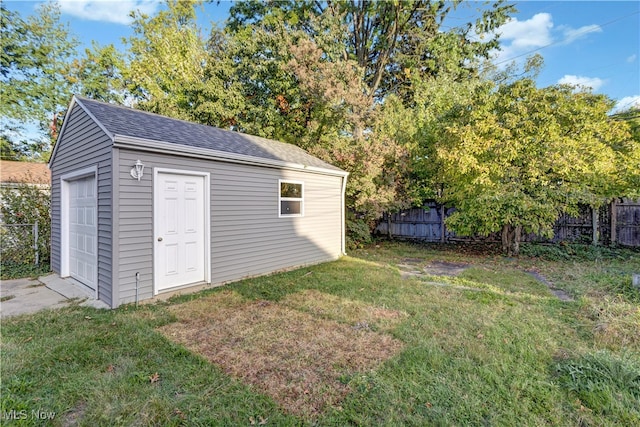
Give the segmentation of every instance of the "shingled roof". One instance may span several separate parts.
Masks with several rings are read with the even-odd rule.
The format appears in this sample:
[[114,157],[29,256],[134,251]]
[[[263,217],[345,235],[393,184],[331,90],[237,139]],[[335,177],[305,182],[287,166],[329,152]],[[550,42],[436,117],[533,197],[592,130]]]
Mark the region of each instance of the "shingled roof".
[[210,150],[219,154],[265,160],[274,164],[283,163],[346,174],[340,169],[311,155],[299,147],[294,145],[255,136],[163,116],[127,107],[97,101],[75,96],[71,106],[76,103],[90,115],[114,142],[134,140],[150,142],[177,144],[185,147],[185,152],[191,148],[202,152],[202,150]]
[[4,160],[0,160],[0,182],[4,184],[7,183],[23,183],[32,184],[51,185],[50,171],[45,163],[36,163]]

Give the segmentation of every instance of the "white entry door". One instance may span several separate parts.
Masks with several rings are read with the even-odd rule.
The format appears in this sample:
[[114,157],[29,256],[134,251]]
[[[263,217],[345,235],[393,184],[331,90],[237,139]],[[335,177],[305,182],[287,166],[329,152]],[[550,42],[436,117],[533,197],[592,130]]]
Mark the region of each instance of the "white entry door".
[[194,283],[207,281],[208,252],[205,247],[209,241],[207,224],[206,226],[208,207],[206,193],[208,187],[205,175],[194,175],[166,172],[157,172],[155,181],[154,210],[155,251],[154,256],[155,292]]
[[70,276],[84,284],[92,290],[96,291],[97,269],[97,221],[96,188],[95,175],[68,181],[69,201],[69,272]]

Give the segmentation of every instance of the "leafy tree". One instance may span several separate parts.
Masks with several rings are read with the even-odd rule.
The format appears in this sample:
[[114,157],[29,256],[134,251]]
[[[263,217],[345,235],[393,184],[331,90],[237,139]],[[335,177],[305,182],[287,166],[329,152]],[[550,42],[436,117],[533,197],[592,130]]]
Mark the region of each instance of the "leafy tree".
[[[368,220],[376,220],[383,210],[395,202],[397,197],[396,182],[387,172],[394,167],[404,150],[395,139],[386,137],[376,130],[383,128],[377,122],[383,118],[381,112],[368,110],[369,101],[361,79],[362,69],[355,60],[346,59],[322,60],[330,54],[319,47],[314,41],[302,37],[288,48],[292,58],[286,66],[296,78],[296,91],[302,102],[301,120],[294,122],[304,126],[296,143],[322,158],[337,164],[351,173],[346,195],[348,206]],[[369,127],[369,132],[358,134],[364,127]]]
[[[18,159],[47,160],[72,94],[77,93],[96,99],[121,102],[123,98],[121,70],[123,66],[123,60],[112,44],[103,48],[94,43],[92,50],[86,49],[84,58],[78,58],[77,47],[80,43],[70,31],[67,23],[62,23],[58,2],[47,2],[38,6],[36,13],[25,20],[16,12],[9,11],[4,4],[0,6],[2,21],[0,81],[3,101],[0,105],[0,112],[3,118],[2,134],[3,156],[11,156],[11,152],[18,153]],[[39,125],[40,135],[29,141],[24,141],[25,125]]]
[[15,124],[8,122],[4,122],[0,131],[0,144],[1,154],[0,158],[4,160],[22,161],[32,159],[43,149],[44,143],[39,144],[42,140],[36,140],[36,142],[30,142],[24,139],[20,140],[20,130]]
[[192,109],[193,119],[201,123],[226,128],[237,129],[238,116],[246,107],[246,102],[242,92],[241,80],[236,71],[233,56],[229,53],[242,48],[237,41],[229,37],[222,31],[214,26],[206,45],[207,54],[203,68],[204,78],[195,85],[190,93],[192,101]]
[[73,81],[69,79],[71,59],[79,42],[70,33],[67,25],[60,22],[60,9],[57,3],[48,2],[38,6],[36,14],[23,20],[18,13],[10,11],[4,5],[0,6],[2,29],[2,47],[0,71],[0,80],[3,101],[0,105],[0,113],[4,119],[16,122],[36,122],[45,135],[48,129],[53,137],[57,128],[51,126],[56,120],[59,113],[64,110],[72,92]]
[[48,139],[43,137],[31,139],[20,138],[21,134],[20,130],[10,124],[3,124],[3,128],[0,131],[0,145],[1,149],[0,156],[3,160],[26,161],[47,161],[50,153],[50,144]]
[[615,197],[629,197],[635,199],[640,198],[640,150],[636,148],[640,146],[640,108],[633,107],[625,111],[613,115],[611,120],[622,122],[628,125],[631,136],[631,140],[625,144],[620,144],[617,153],[619,157],[618,167],[619,169],[617,191],[612,192]]
[[127,74],[129,88],[138,101],[138,106],[146,110],[178,118],[190,119],[189,109],[190,103],[187,93],[195,84],[203,78],[203,65],[205,58],[204,42],[200,39],[195,22],[196,14],[193,3],[168,0],[166,10],[162,10],[152,17],[136,12],[132,12],[134,35],[128,40],[131,57]]
[[[279,4],[269,13],[269,18],[260,24],[239,26],[227,25],[226,32],[234,42],[235,49],[229,50],[234,66],[234,73],[238,79],[242,95],[246,102],[244,107],[237,116],[238,129],[248,133],[302,145],[301,141],[306,135],[306,124],[310,118],[312,107],[311,103],[300,94],[295,76],[287,66],[293,57],[289,49],[300,35],[286,25],[287,19]],[[256,3],[256,7],[269,9],[266,4]],[[231,8],[248,6],[243,3],[237,3]]]
[[458,80],[455,74],[444,73],[428,78],[414,78],[412,82],[413,89],[412,108],[402,107],[390,121],[391,128],[396,124],[396,132],[414,142],[408,146],[410,152],[410,159],[407,167],[408,181],[407,193],[414,205],[419,206],[426,200],[441,199],[444,190],[443,165],[436,151],[440,138],[440,132],[448,123],[453,108],[462,105],[473,105],[473,92],[495,85],[511,84],[524,78],[535,79],[543,65],[542,58],[536,54],[527,59],[523,66],[514,63],[500,70],[487,61],[483,64],[481,75]]
[[561,85],[537,90],[532,80],[525,79],[504,85],[480,84],[473,88],[469,97],[453,103],[444,118],[444,124],[437,132],[436,153],[441,166],[441,175],[444,185],[442,199],[458,209],[448,220],[448,225],[456,232],[465,235],[501,232],[504,252],[509,255],[518,254],[520,237],[523,232],[551,235],[553,224],[561,212],[575,212],[578,203],[601,204],[608,198],[630,192],[639,173],[631,165],[638,164],[640,147],[630,139],[626,124],[610,120],[607,114],[613,104],[606,97],[585,92],[575,92],[573,87]]
[[[497,36],[488,34],[504,22],[513,8],[500,1],[484,11],[476,22],[442,32],[442,23],[449,13],[461,3],[423,0],[390,2],[350,1],[283,1],[271,4],[253,0],[236,3],[231,9],[228,30],[253,47],[243,51],[237,62],[245,64],[245,86],[255,88],[250,95],[264,117],[263,122],[280,119],[282,100],[289,106],[298,106],[292,120],[299,120],[299,116],[309,115],[316,111],[314,99],[301,99],[296,82],[297,75],[291,76],[291,70],[282,64],[289,64],[292,56],[289,47],[306,38],[315,44],[322,53],[316,60],[317,64],[353,62],[358,68],[357,81],[352,79],[352,84],[362,91],[365,103],[360,99],[350,108],[352,116],[357,116],[362,120],[373,119],[372,112],[388,95],[394,93],[407,100],[413,78],[422,78],[445,71],[462,77],[474,71],[479,59],[488,57],[490,50],[498,47]],[[348,131],[356,138],[361,137],[371,124],[359,123]],[[475,34],[486,34],[485,40],[479,40]],[[286,117],[291,117],[291,108],[286,108]]]
[[228,50],[238,49],[225,35],[214,28],[208,43],[201,38],[196,19],[196,7],[203,2],[183,2],[175,0],[166,0],[167,8],[150,17],[139,13],[132,12],[134,36],[128,39],[130,60],[126,75],[128,88],[137,100],[139,108],[177,118],[197,121],[206,124],[227,127],[234,125],[237,111],[244,103],[239,94]]
[[[377,219],[383,210],[396,209],[409,201],[409,148],[414,142],[388,118],[410,110],[415,81],[444,73],[463,79],[477,72],[478,62],[497,46],[497,38],[490,32],[505,21],[512,8],[499,1],[476,21],[454,29],[443,28],[442,22],[460,2],[422,1],[373,2],[355,1],[284,1],[269,5],[256,0],[235,3],[226,29],[246,47],[235,58],[249,105],[239,120],[240,129],[298,144],[324,159],[351,172],[347,193],[347,205],[352,212],[369,219]],[[485,40],[477,39],[476,34],[485,34]]]
[[20,158],[20,153],[16,149],[14,142],[9,139],[9,137],[4,134],[0,134],[0,158],[3,160],[9,160],[18,161]]
[[125,96],[125,87],[124,78],[122,74],[125,67],[124,59],[122,53],[117,50],[113,44],[101,46],[94,41],[91,49],[85,49],[83,58],[74,60],[72,64],[73,67],[71,76],[77,88],[75,93],[94,99],[106,102],[123,103]]
[[[301,30],[326,50],[320,41],[324,37],[326,28],[317,25],[328,21],[317,18],[329,15],[341,21],[345,32],[343,37],[327,40],[338,45],[333,49],[350,59],[355,60],[363,70],[362,80],[366,87],[366,93],[371,103],[384,99],[387,94],[401,92],[402,85],[409,83],[412,75],[424,77],[436,75],[444,70],[450,73],[454,71],[463,75],[476,69],[479,58],[488,58],[491,50],[498,47],[498,36],[491,32],[505,22],[514,8],[500,0],[484,11],[475,22],[444,31],[442,24],[449,13],[460,5],[461,1],[450,2],[423,0],[412,0],[381,2],[350,0],[321,2],[311,1],[281,1],[274,5],[255,0],[236,3],[231,9],[228,27],[234,33],[248,27],[261,27],[268,31],[277,30],[281,25],[290,30]],[[485,35],[484,39],[478,38],[478,34]]]
[[613,115],[612,114],[612,119],[617,120],[624,121],[628,123],[631,132],[632,138],[636,141],[640,143],[640,107],[633,107],[623,111],[619,112]]

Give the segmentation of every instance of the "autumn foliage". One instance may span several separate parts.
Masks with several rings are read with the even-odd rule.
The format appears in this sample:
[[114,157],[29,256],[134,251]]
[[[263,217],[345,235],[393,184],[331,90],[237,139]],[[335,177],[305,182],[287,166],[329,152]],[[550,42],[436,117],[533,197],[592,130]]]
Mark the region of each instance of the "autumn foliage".
[[[125,41],[124,51],[95,44],[82,56],[73,54],[78,42],[60,21],[60,11],[53,2],[39,8],[35,17],[25,21],[15,13],[2,8],[3,25],[10,29],[4,42],[2,82],[7,96],[2,113],[13,121],[37,120],[45,130],[52,117],[60,118],[72,92],[107,101],[131,103],[134,107],[181,119],[234,130],[295,144],[350,173],[346,190],[347,224],[355,244],[364,240],[383,212],[392,212],[434,199],[458,209],[448,222],[458,235],[503,232],[506,253],[517,252],[518,235],[529,232],[545,234],[561,212],[571,212],[579,202],[597,207],[613,197],[629,196],[640,187],[638,132],[628,133],[627,120],[622,116],[610,121],[611,100],[583,89],[564,86],[537,88],[532,78],[543,67],[540,55],[498,70],[490,61],[500,45],[498,28],[509,20],[515,8],[501,1],[471,12],[470,22],[446,20],[457,9],[475,7],[473,3],[424,0],[380,1],[244,1],[234,3],[222,28],[213,26],[207,35],[198,21],[197,8],[203,1],[186,2],[169,0],[154,16],[132,11],[132,35]],[[3,152],[17,152],[8,128],[0,131]],[[36,150],[45,157],[48,147]],[[34,59],[23,52],[34,52]]]

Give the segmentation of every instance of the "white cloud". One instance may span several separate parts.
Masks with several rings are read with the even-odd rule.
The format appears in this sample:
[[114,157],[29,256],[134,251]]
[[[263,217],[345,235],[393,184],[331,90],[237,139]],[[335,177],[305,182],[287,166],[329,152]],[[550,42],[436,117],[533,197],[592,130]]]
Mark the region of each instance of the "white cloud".
[[618,101],[614,107],[611,112],[614,113],[622,112],[634,107],[636,108],[640,108],[640,95],[636,95],[634,96],[624,97]]
[[564,75],[559,81],[558,79],[558,84],[567,84],[579,87],[585,87],[590,88],[594,91],[596,91],[606,82],[600,78],[594,77],[588,77],[573,75]]
[[552,43],[551,29],[553,28],[553,24],[551,15],[547,13],[540,13],[525,21],[520,21],[516,18],[510,19],[496,30],[500,36],[501,48],[495,55],[495,61],[499,63],[508,61],[524,53],[547,45]]
[[541,47],[552,42],[551,31],[553,24],[551,15],[547,13],[540,13],[535,15],[531,18],[525,21],[519,21],[515,18],[511,19],[506,23],[501,26],[498,30],[502,40],[511,40],[510,46],[514,47],[523,48]]
[[632,63],[636,61],[637,57],[637,55],[635,54],[633,54],[626,58],[626,60],[628,63]]
[[563,34],[562,44],[568,44],[572,43],[577,40],[584,38],[589,34],[594,33],[599,33],[603,31],[599,25],[586,25],[576,29],[566,26],[557,27],[560,31],[561,29]]
[[161,4],[156,0],[122,0],[118,1],[110,0],[59,0],[62,12],[82,19],[127,25],[131,23],[131,19],[129,15],[132,10],[138,10],[145,14],[153,14]]
[[505,24],[501,25],[496,32],[500,35],[500,50],[496,52],[494,60],[497,64],[508,62],[528,52],[531,52],[553,43],[553,38],[551,32],[553,28],[553,19],[549,13],[538,13],[531,18],[524,21],[520,21],[516,18],[509,19]]
[[576,29],[568,26],[559,26],[554,28],[553,17],[548,13],[538,13],[531,18],[523,21],[513,18],[508,21],[497,29],[496,33],[500,35],[501,50],[495,53],[495,63],[503,63],[519,57],[531,54],[540,49],[552,45],[566,45],[586,37],[590,34],[602,32],[602,28],[597,25],[586,25]]

